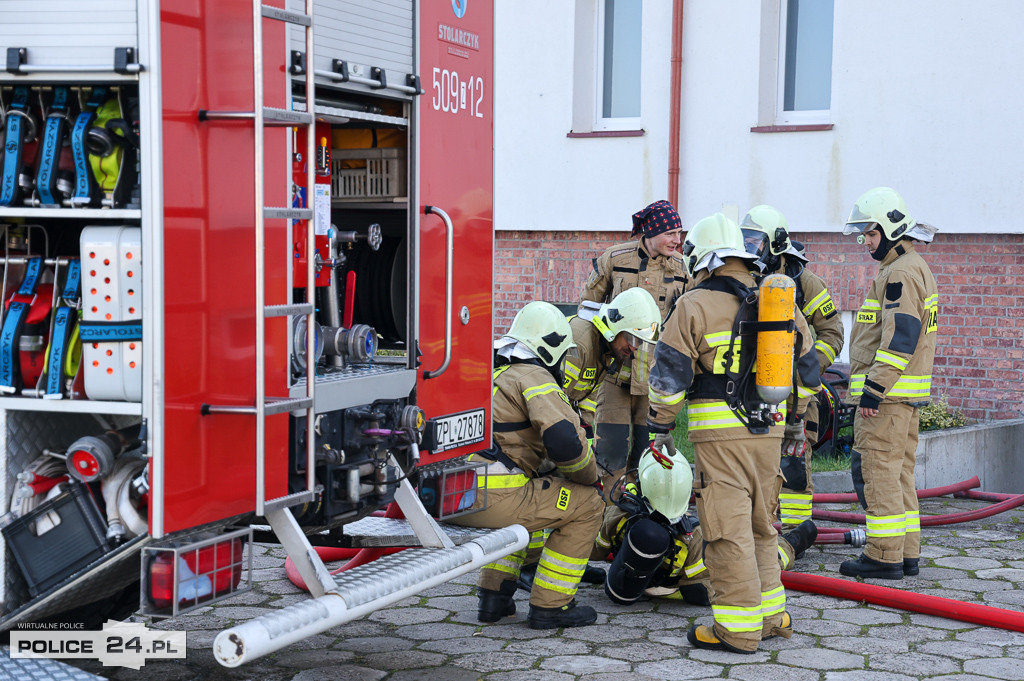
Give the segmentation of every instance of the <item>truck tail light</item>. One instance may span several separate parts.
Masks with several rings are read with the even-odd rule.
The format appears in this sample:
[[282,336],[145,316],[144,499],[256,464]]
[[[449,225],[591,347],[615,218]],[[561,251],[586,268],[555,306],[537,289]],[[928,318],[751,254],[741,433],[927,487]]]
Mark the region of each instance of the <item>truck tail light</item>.
[[153,554],[149,567],[149,583],[148,596],[151,605],[160,610],[173,608],[177,605],[187,607],[236,590],[241,580],[243,559],[243,542],[238,538],[224,541],[189,550],[163,550]]

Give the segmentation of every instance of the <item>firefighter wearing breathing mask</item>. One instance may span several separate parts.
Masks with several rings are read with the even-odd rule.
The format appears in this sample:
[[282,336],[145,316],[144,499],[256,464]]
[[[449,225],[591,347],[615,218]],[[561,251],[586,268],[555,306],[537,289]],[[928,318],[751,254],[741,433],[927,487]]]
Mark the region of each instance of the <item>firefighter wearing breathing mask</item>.
[[[681,237],[682,222],[675,208],[667,201],[662,200],[651,204],[632,216],[632,236],[635,240],[612,246],[593,261],[593,270],[582,288],[580,308],[587,302],[606,303],[626,289],[638,286],[648,291],[656,302],[663,318],[686,286],[687,279],[682,261],[677,251]],[[612,470],[635,466],[649,439],[646,428],[648,375],[652,349],[643,344],[637,348],[632,360],[607,373],[597,392],[596,454],[601,462]]]
[[695,496],[704,538],[704,560],[714,592],[712,597],[713,625],[693,626],[686,636],[694,647],[753,654],[763,638],[792,636],[792,619],[785,609],[785,597],[777,558],[778,536],[772,522],[782,478],[779,466],[787,399],[795,386],[798,397],[790,422],[801,418],[809,400],[820,388],[818,366],[808,325],[793,303],[792,281],[781,274],[766,278],[759,290],[750,272],[755,256],[746,251],[739,225],[720,212],[696,222],[683,244],[683,255],[693,286],[679,299],[663,325],[650,378],[650,414],[648,420],[655,447],[672,446],[671,430],[684,401],[688,402],[688,435],[695,448]]
[[[702,559],[703,533],[696,517],[688,514],[693,478],[690,465],[682,454],[649,448],[642,457],[634,476],[630,475],[605,489],[612,503],[606,510],[603,523],[591,555],[592,560],[606,560],[610,554],[614,557],[605,582],[605,594],[615,603],[626,605],[636,602],[643,596],[680,599],[694,605],[710,606],[710,575]],[[818,532],[812,520],[808,520],[779,538],[778,557],[780,569],[788,569],[798,555],[814,544]]]
[[[495,342],[495,369],[493,375],[492,408],[494,443],[488,451],[471,455],[488,460],[486,482],[486,509],[453,519],[449,522],[472,527],[499,528],[517,522],[533,534],[551,530],[544,542],[531,590],[528,623],[534,629],[582,626],[596,622],[595,609],[577,604],[574,598],[603,515],[604,503],[599,492],[596,462],[578,418],[562,389],[561,365],[573,342],[568,320],[554,305],[536,300],[521,308],[506,334]],[[492,623],[515,613],[513,597],[526,549],[483,567],[478,580],[478,620]],[[539,469],[550,459],[560,476],[538,476]],[[476,508],[483,504],[484,494],[478,495]]]
[[[780,211],[770,205],[759,205],[750,209],[740,224],[747,251],[758,256],[761,272],[754,272],[756,279],[777,272],[785,274],[795,282],[795,302],[815,334],[814,346],[822,375],[843,349],[844,331],[842,321],[824,281],[806,268],[807,257],[791,242],[787,220]],[[812,517],[813,482],[811,472],[811,446],[818,440],[818,400],[810,400],[803,422],[788,424],[782,446],[782,468],[786,481],[780,494],[780,520],[784,529],[789,529]]]
[[920,524],[914,473],[919,423],[918,406],[929,401],[932,369],[936,345],[938,297],[936,281],[924,259],[915,250],[914,241],[931,242],[936,230],[911,218],[902,197],[893,189],[879,186],[858,197],[843,233],[856,235],[880,267],[855,318],[850,347],[851,372],[848,399],[859,408],[855,414],[851,469],[855,489],[866,514],[867,545],[861,557],[841,563],[842,575],[894,579],[919,574]]

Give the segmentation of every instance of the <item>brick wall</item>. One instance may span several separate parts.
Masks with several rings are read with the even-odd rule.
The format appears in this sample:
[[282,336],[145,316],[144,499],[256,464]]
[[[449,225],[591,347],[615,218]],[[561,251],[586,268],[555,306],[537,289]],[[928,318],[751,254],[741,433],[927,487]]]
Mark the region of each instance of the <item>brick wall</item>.
[[[939,292],[939,335],[934,374],[933,395],[947,394],[951,405],[961,408],[973,419],[1017,418],[1024,412],[1024,235],[945,235],[940,232],[935,243],[917,246],[936,276]],[[536,298],[556,303],[576,303],[581,286],[591,269],[591,260],[612,244],[629,239],[627,233],[581,232],[502,231],[496,233],[495,292],[495,329],[499,333],[507,328],[518,308]],[[811,269],[824,278],[839,310],[857,310],[876,269],[876,264],[853,238],[834,233],[794,233],[794,237],[804,242],[812,259]]]

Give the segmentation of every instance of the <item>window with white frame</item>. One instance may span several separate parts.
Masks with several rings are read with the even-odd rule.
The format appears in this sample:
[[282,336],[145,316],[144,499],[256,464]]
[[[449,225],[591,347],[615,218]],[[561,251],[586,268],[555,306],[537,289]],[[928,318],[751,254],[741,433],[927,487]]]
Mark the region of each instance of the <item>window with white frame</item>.
[[594,130],[620,130],[640,128],[641,104],[641,35],[642,0],[600,0],[597,7],[596,56],[596,100]]
[[778,86],[775,119],[777,124],[811,124],[828,122],[831,96],[834,0],[779,0],[779,31]]

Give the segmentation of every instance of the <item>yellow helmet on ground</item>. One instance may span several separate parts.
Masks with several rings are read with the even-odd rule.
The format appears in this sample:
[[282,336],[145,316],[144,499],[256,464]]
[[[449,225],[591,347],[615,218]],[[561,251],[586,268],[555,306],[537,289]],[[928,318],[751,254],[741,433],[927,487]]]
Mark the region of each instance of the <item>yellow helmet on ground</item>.
[[654,510],[671,520],[681,517],[686,513],[692,492],[693,478],[691,467],[683,454],[677,452],[670,456],[663,449],[658,452],[650,448],[641,456],[637,471],[637,478],[642,496]]

